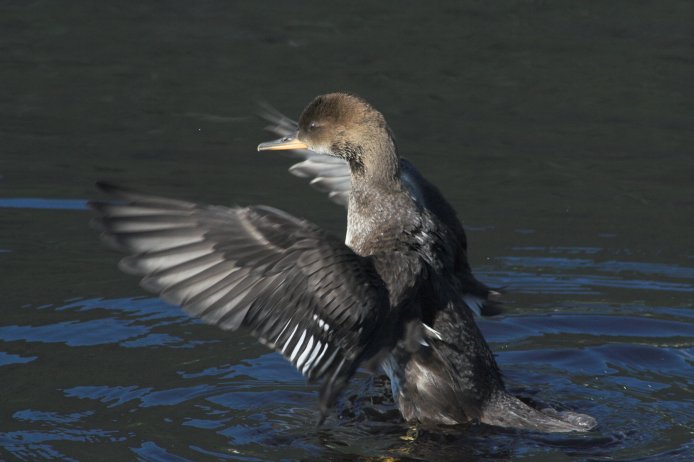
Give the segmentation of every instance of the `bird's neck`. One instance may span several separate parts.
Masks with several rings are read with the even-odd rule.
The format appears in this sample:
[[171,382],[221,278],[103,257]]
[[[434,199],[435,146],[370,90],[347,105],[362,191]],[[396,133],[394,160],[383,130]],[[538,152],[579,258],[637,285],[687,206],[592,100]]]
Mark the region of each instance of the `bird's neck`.
[[352,184],[348,209],[348,225],[346,243],[359,255],[370,255],[388,246],[386,241],[399,234],[403,226],[402,219],[412,207],[410,196],[405,193],[400,177],[400,164],[394,142],[378,146],[379,152],[364,152],[364,163],[360,165],[351,165]]
[[399,157],[395,143],[391,137],[386,135],[367,144],[360,146],[361,155],[355,158],[349,159],[352,181],[352,193],[356,199],[372,200],[371,195],[392,192],[399,192],[401,188]]

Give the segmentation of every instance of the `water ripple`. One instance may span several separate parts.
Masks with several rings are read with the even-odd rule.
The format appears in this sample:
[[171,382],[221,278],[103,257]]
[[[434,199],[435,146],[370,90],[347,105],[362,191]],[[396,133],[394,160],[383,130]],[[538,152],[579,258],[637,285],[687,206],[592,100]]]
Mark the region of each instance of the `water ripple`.
[[87,201],[82,199],[56,199],[34,198],[0,198],[0,208],[38,209],[55,210],[87,210]]

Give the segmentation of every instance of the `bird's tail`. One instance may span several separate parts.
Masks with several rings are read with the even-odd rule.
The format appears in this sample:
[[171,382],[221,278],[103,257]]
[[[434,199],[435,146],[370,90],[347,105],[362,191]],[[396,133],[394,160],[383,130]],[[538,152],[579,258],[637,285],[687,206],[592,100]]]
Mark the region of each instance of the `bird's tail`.
[[556,432],[589,431],[597,425],[597,421],[593,417],[583,414],[567,411],[560,412],[550,408],[540,411],[529,406],[517,398],[504,391],[499,391],[485,406],[480,417],[480,421],[486,424],[498,426],[546,432]]

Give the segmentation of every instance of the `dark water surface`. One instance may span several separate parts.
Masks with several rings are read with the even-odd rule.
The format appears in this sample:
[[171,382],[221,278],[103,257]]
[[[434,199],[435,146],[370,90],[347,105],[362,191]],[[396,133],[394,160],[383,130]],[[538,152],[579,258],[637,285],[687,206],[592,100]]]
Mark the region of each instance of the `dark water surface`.
[[[82,461],[343,460],[569,460],[694,461],[694,94],[694,6],[691,1],[544,2],[540,1],[348,4],[236,1],[102,3],[81,1],[0,2],[0,459]],[[504,430],[477,425],[417,434],[396,418],[383,381],[360,373],[325,426],[316,429],[317,393],[290,365],[243,333],[230,335],[186,317],[177,308],[145,295],[135,280],[116,271],[117,255],[105,249],[88,227],[84,201],[95,196],[94,180],[107,179],[159,193],[222,204],[265,203],[308,218],[337,233],[344,233],[344,211],[287,173],[288,159],[255,151],[256,144],[269,138],[254,114],[257,100],[267,100],[294,118],[314,94],[345,89],[363,95],[385,114],[398,137],[401,151],[444,191],[468,227],[472,265],[482,280],[506,288],[504,315],[479,321],[513,390],[532,401],[595,415],[601,425],[588,434],[550,435]]]

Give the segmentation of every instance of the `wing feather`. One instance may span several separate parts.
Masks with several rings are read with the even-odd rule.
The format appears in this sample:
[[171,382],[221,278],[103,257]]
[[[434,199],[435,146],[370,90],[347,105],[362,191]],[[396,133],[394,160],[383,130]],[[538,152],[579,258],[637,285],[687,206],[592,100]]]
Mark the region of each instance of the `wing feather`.
[[325,412],[359,365],[375,353],[372,347],[374,343],[383,344],[378,332],[390,310],[387,290],[370,260],[359,256],[341,242],[310,223],[271,207],[260,206],[228,208],[152,196],[106,184],[99,184],[100,188],[117,200],[90,203],[96,213],[95,224],[106,241],[128,255],[119,262],[122,270],[142,277],[142,287],[159,295],[168,302],[181,305],[186,312],[229,331],[245,327],[263,343],[281,353],[309,380],[323,380],[321,391],[321,410]]

